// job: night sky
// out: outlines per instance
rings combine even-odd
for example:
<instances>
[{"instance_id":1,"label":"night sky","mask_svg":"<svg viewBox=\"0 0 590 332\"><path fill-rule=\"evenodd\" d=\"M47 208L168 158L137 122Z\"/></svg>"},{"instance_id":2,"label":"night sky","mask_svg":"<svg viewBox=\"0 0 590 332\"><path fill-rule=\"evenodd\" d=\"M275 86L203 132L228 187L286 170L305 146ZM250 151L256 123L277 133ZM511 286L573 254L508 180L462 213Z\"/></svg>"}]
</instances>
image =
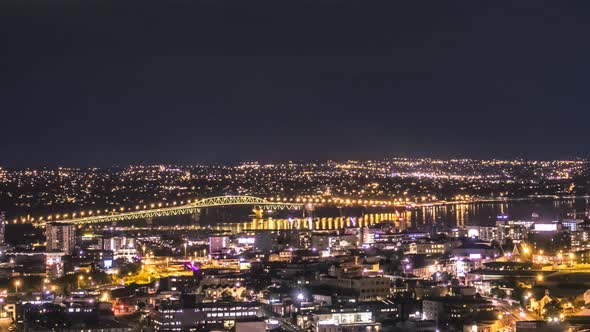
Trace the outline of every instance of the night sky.
<instances>
[{"instance_id":1,"label":"night sky","mask_svg":"<svg viewBox=\"0 0 590 332\"><path fill-rule=\"evenodd\" d=\"M587 128L590 123L590 1L296 1L223 1L94 1L8 0L0 4L0 165L12 167L49 165L96 166L136 163L187 163L203 161L348 159L400 156L535 158L587 157L590 151Z\"/></svg>"}]
</instances>

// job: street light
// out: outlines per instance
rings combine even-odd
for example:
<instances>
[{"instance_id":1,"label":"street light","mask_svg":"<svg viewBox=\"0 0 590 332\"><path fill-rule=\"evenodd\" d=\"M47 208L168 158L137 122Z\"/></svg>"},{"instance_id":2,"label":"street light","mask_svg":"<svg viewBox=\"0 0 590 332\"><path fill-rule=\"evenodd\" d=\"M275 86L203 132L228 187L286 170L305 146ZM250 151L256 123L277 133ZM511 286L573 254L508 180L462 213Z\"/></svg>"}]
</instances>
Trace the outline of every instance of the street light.
<instances>
[{"instance_id":1,"label":"street light","mask_svg":"<svg viewBox=\"0 0 590 332\"><path fill-rule=\"evenodd\" d=\"M16 280L14 283L15 289L15 293L18 293L18 287L19 287L21 283L20 284L20 280Z\"/></svg>"}]
</instances>

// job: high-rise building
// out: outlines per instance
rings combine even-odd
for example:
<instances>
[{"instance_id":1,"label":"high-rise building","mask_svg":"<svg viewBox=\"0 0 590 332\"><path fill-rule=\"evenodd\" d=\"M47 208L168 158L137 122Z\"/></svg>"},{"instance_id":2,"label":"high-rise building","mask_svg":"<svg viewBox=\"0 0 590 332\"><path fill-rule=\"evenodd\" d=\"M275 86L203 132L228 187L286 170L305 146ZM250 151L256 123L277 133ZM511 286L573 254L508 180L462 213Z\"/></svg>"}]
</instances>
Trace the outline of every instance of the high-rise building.
<instances>
[{"instance_id":1,"label":"high-rise building","mask_svg":"<svg viewBox=\"0 0 590 332\"><path fill-rule=\"evenodd\" d=\"M45 262L46 266L46 276L52 279L58 278L63 276L64 272L64 264L62 258L65 253L59 252L50 252L46 254L46 258Z\"/></svg>"},{"instance_id":2,"label":"high-rise building","mask_svg":"<svg viewBox=\"0 0 590 332\"><path fill-rule=\"evenodd\" d=\"M277 244L278 238L276 232L272 231L258 231L255 235L255 243L254 245L257 250L264 252L268 252L274 249Z\"/></svg>"},{"instance_id":3,"label":"high-rise building","mask_svg":"<svg viewBox=\"0 0 590 332\"><path fill-rule=\"evenodd\" d=\"M49 252L61 252L68 255L72 253L75 247L75 225L70 223L59 223L56 222L52 223L48 223L46 226L46 250Z\"/></svg>"},{"instance_id":4,"label":"high-rise building","mask_svg":"<svg viewBox=\"0 0 590 332\"><path fill-rule=\"evenodd\" d=\"M124 259L128 261L132 261L139 255L135 246L135 239L122 236L117 236L115 237L110 237L99 239L99 249L113 252L113 257L115 260L120 259Z\"/></svg>"},{"instance_id":5,"label":"high-rise building","mask_svg":"<svg viewBox=\"0 0 590 332\"><path fill-rule=\"evenodd\" d=\"M221 250L228 247L229 242L229 238L226 236L210 236L209 239L209 254L211 254L221 252Z\"/></svg>"},{"instance_id":6,"label":"high-rise building","mask_svg":"<svg viewBox=\"0 0 590 332\"><path fill-rule=\"evenodd\" d=\"M5 227L6 221L5 212L0 212L0 246L3 246L5 243Z\"/></svg>"},{"instance_id":7,"label":"high-rise building","mask_svg":"<svg viewBox=\"0 0 590 332\"><path fill-rule=\"evenodd\" d=\"M101 238L99 241L100 249L105 250L111 250L115 252L115 253L119 250L123 249L134 248L135 246L135 238L129 238L122 236L116 236L114 237Z\"/></svg>"}]
</instances>

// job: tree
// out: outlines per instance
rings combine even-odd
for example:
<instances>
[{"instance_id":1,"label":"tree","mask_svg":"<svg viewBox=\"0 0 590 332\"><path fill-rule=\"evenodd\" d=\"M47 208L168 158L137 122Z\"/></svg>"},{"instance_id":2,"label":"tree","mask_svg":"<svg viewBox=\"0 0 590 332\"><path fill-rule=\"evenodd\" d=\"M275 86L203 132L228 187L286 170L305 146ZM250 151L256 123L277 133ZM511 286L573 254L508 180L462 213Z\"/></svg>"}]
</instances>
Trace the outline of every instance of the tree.
<instances>
[{"instance_id":1,"label":"tree","mask_svg":"<svg viewBox=\"0 0 590 332\"><path fill-rule=\"evenodd\" d=\"M233 302L235 300L234 298L228 290L224 290L221 295L221 297L222 301L231 302Z\"/></svg>"},{"instance_id":2,"label":"tree","mask_svg":"<svg viewBox=\"0 0 590 332\"><path fill-rule=\"evenodd\" d=\"M504 299L506 296L507 295L505 290L498 288L500 287L495 287L490 290L490 294L494 297L498 298L499 299Z\"/></svg>"},{"instance_id":3,"label":"tree","mask_svg":"<svg viewBox=\"0 0 590 332\"><path fill-rule=\"evenodd\" d=\"M141 268L141 263L139 262L129 262L125 260L117 260L117 263L119 267L119 277L123 277L129 274L129 273L134 274L138 272Z\"/></svg>"},{"instance_id":4,"label":"tree","mask_svg":"<svg viewBox=\"0 0 590 332\"><path fill-rule=\"evenodd\" d=\"M556 300L552 300L545 305L543 309L543 316L546 318L559 316L562 310L562 307L559 301Z\"/></svg>"},{"instance_id":5,"label":"tree","mask_svg":"<svg viewBox=\"0 0 590 332\"><path fill-rule=\"evenodd\" d=\"M143 311L146 307L146 303L142 301L140 301L137 303L137 307L139 311Z\"/></svg>"},{"instance_id":6,"label":"tree","mask_svg":"<svg viewBox=\"0 0 590 332\"><path fill-rule=\"evenodd\" d=\"M452 278L452 275L445 271L443 272L438 274L438 276L437 280L441 282L441 283L445 283L445 284L450 282Z\"/></svg>"},{"instance_id":7,"label":"tree","mask_svg":"<svg viewBox=\"0 0 590 332\"><path fill-rule=\"evenodd\" d=\"M92 281L99 285L110 283L112 280L111 276L102 271L98 271L94 270L96 271L91 272L90 276L92 277Z\"/></svg>"},{"instance_id":8,"label":"tree","mask_svg":"<svg viewBox=\"0 0 590 332\"><path fill-rule=\"evenodd\" d=\"M520 305L524 305L524 291L522 287L519 284L515 283L514 284L513 289L511 293L511 298L516 301L518 301L522 304Z\"/></svg>"},{"instance_id":9,"label":"tree","mask_svg":"<svg viewBox=\"0 0 590 332\"><path fill-rule=\"evenodd\" d=\"M252 300L254 298L251 291L247 289L244 289L241 294L240 297L243 299Z\"/></svg>"}]
</instances>

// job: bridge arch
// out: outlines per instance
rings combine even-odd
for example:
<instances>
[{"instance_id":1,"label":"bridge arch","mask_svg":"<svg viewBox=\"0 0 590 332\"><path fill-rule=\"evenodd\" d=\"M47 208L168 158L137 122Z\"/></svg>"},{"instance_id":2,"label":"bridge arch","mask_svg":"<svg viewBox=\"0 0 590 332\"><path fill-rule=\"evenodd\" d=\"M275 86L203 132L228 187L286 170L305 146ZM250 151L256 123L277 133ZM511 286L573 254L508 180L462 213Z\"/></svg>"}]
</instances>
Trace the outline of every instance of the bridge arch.
<instances>
[{"instance_id":1,"label":"bridge arch","mask_svg":"<svg viewBox=\"0 0 590 332\"><path fill-rule=\"evenodd\" d=\"M202 199L195 202L192 204L198 207L222 206L235 205L250 205L265 204L269 203L265 199L257 197L251 196L216 196Z\"/></svg>"},{"instance_id":2,"label":"bridge arch","mask_svg":"<svg viewBox=\"0 0 590 332\"><path fill-rule=\"evenodd\" d=\"M98 215L68 219L56 220L53 222L66 222L78 224L96 223L103 222L111 222L158 217L172 216L199 213L201 208L242 205L252 205L263 210L273 210L284 209L295 210L303 208L303 203L297 203L275 202L268 201L263 198L252 196L241 195L239 196L219 196L200 199L184 205L179 205L168 207L161 207L137 211L131 211L118 213L116 212L106 215ZM41 221L39 225L44 225L46 221Z\"/></svg>"}]
</instances>

